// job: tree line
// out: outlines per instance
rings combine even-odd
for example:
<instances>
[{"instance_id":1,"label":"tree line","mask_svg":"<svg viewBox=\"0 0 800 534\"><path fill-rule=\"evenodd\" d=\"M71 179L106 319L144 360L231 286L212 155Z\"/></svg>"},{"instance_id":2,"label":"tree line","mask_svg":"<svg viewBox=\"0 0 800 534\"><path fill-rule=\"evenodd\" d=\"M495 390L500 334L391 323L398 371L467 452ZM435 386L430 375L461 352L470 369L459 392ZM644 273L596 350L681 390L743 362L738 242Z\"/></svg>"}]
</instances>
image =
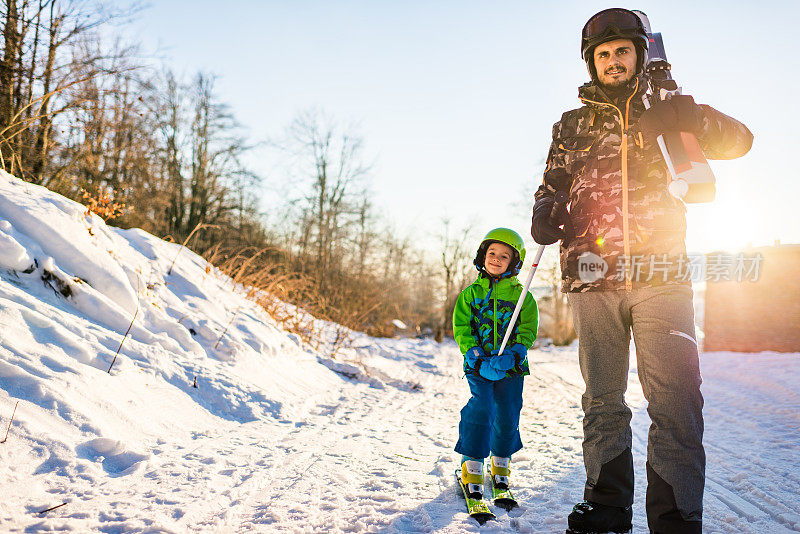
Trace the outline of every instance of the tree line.
<instances>
[{"instance_id":1,"label":"tree line","mask_svg":"<svg viewBox=\"0 0 800 534\"><path fill-rule=\"evenodd\" d=\"M136 9L78 0L4 0L2 16L2 51L0 55L0 163L5 171L79 201L118 206L102 214L122 228L135 227L187 245L239 279L257 284L317 316L375 335L392 335L405 323L411 333L449 334L449 315L454 297L466 281L464 265L470 264L462 249L452 248L452 227L442 237L442 259L429 259L376 212L369 186L373 170L364 153L364 138L319 110L300 111L279 137L266 143L284 161L285 176L298 186L273 206L260 203L265 180L246 163L256 146L215 91L215 76L201 71L186 79L175 74L168 66L138 59L142 55L135 43L109 39L107 29L136 16Z\"/></svg>"}]
</instances>

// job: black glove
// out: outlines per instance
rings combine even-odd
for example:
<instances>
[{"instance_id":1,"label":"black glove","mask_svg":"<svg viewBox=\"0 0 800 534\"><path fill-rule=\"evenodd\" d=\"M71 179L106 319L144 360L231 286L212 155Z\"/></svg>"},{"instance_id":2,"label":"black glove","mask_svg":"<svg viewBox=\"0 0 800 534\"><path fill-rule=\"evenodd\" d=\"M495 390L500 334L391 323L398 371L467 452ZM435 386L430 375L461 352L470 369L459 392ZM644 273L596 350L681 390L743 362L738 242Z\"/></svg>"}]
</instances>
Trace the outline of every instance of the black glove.
<instances>
[{"instance_id":1,"label":"black glove","mask_svg":"<svg viewBox=\"0 0 800 534\"><path fill-rule=\"evenodd\" d=\"M674 95L669 99L654 103L650 108L643 112L639 120L639 124L643 133L655 137L667 131L681 131L699 134L703 124L703 112L690 95Z\"/></svg>"},{"instance_id":2,"label":"black glove","mask_svg":"<svg viewBox=\"0 0 800 534\"><path fill-rule=\"evenodd\" d=\"M551 197L544 197L536 201L534 207L532 220L531 235L536 242L541 245L549 245L565 237L564 230L558 227L562 224L561 217L551 218L553 207L555 200Z\"/></svg>"}]
</instances>

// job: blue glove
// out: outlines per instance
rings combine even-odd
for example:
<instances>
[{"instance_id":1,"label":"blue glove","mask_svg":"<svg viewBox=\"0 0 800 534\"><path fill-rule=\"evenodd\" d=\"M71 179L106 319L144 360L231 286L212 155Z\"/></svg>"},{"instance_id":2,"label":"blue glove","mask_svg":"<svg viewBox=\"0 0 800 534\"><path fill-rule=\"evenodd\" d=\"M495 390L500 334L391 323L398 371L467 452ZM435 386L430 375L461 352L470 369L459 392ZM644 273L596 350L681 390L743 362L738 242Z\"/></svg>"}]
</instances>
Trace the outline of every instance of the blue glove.
<instances>
[{"instance_id":1,"label":"blue glove","mask_svg":"<svg viewBox=\"0 0 800 534\"><path fill-rule=\"evenodd\" d=\"M524 361L527 355L527 348L523 345L518 343L505 349L502 355L498 355L493 351L491 359L482 367L490 367L492 371L487 371L487 374L492 374L492 376L497 376L504 377L507 371L511 370L516 365ZM500 378L492 378L492 380L497 380Z\"/></svg>"},{"instance_id":2,"label":"blue glove","mask_svg":"<svg viewBox=\"0 0 800 534\"><path fill-rule=\"evenodd\" d=\"M521 363L527 358L527 354L528 350L522 343L517 343L506 350L511 353L515 356L517 362Z\"/></svg>"},{"instance_id":3,"label":"blue glove","mask_svg":"<svg viewBox=\"0 0 800 534\"><path fill-rule=\"evenodd\" d=\"M486 361L481 367L479 371L480 376L488 380L495 381L500 380L506 376L506 371L495 368L491 363L497 358L492 358L492 360Z\"/></svg>"},{"instance_id":4,"label":"blue glove","mask_svg":"<svg viewBox=\"0 0 800 534\"><path fill-rule=\"evenodd\" d=\"M465 358L466 364L469 370L475 370L478 364L478 361L486 358L485 352L481 347L476 346L467 350L465 354Z\"/></svg>"},{"instance_id":5,"label":"blue glove","mask_svg":"<svg viewBox=\"0 0 800 534\"><path fill-rule=\"evenodd\" d=\"M486 359L478 371L479 375L488 380L496 381L506 377L506 370L500 369L494 364L498 360L497 351L495 348L487 355Z\"/></svg>"},{"instance_id":6,"label":"blue glove","mask_svg":"<svg viewBox=\"0 0 800 534\"><path fill-rule=\"evenodd\" d=\"M515 355L511 348L507 347L502 354L493 356L489 362L492 367L499 371L507 371L514 367L515 363Z\"/></svg>"}]
</instances>

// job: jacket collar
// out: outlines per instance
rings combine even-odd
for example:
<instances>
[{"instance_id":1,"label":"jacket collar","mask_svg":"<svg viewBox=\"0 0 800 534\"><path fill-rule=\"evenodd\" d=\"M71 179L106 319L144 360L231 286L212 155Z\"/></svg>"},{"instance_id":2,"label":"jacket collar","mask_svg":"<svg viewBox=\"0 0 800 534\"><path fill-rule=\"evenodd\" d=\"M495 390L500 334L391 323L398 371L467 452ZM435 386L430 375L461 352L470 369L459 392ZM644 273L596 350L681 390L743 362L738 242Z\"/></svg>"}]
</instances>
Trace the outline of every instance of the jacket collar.
<instances>
[{"instance_id":1,"label":"jacket collar","mask_svg":"<svg viewBox=\"0 0 800 534\"><path fill-rule=\"evenodd\" d=\"M513 275L505 278L496 279L492 279L482 272L481 271L475 283L486 289L492 288L497 289L501 287L512 286L518 283L516 276Z\"/></svg>"},{"instance_id":2,"label":"jacket collar","mask_svg":"<svg viewBox=\"0 0 800 534\"><path fill-rule=\"evenodd\" d=\"M580 99L588 106L596 108L606 104L616 105L606 94L602 87L594 82L589 82L579 87L578 91ZM641 100L641 96L647 91L648 86L647 81L642 74L638 74L629 81L629 87L635 92L634 97L631 101L635 101L637 97Z\"/></svg>"}]
</instances>

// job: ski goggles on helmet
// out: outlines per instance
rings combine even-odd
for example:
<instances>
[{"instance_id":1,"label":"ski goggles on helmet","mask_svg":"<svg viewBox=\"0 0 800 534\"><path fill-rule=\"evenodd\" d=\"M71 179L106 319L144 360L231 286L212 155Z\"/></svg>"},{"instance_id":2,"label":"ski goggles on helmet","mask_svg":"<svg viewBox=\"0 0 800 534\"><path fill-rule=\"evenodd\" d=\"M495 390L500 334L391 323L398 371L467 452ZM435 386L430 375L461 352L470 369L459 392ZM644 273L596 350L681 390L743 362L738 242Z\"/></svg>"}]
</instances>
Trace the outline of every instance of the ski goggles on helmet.
<instances>
[{"instance_id":1,"label":"ski goggles on helmet","mask_svg":"<svg viewBox=\"0 0 800 534\"><path fill-rule=\"evenodd\" d=\"M602 11L596 14L589 19L582 30L582 39L581 56L583 57L587 49L597 41L610 35L619 34L631 34L644 35L645 31L642 23L639 17L631 11L621 8L611 8Z\"/></svg>"}]
</instances>

